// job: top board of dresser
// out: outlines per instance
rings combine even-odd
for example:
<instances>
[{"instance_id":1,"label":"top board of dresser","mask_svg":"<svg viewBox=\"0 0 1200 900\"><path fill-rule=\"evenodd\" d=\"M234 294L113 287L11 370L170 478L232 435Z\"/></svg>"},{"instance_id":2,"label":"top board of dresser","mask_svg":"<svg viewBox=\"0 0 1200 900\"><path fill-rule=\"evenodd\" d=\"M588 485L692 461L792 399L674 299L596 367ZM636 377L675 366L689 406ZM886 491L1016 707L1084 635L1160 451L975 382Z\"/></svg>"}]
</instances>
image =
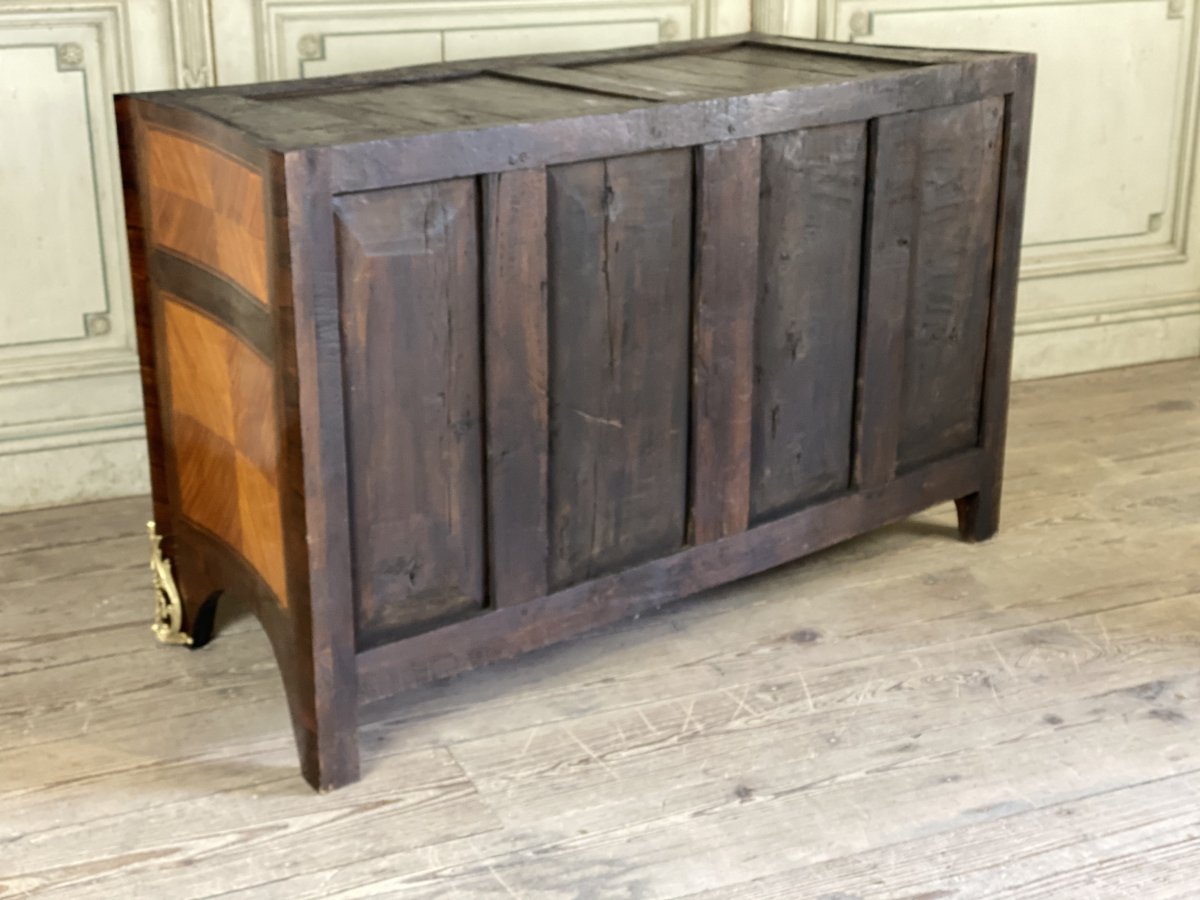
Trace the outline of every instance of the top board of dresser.
<instances>
[{"instance_id":1,"label":"top board of dresser","mask_svg":"<svg viewBox=\"0 0 1200 900\"><path fill-rule=\"evenodd\" d=\"M597 52L552 54L421 66L311 79L198 90L159 92L149 95L157 105L203 114L236 130L261 147L283 151L409 138L451 131L474 131L528 127L541 123L560 123L585 138L604 131L607 117L618 117L626 134L638 130L634 112L672 107L680 112L674 117L657 116L638 148L678 145L671 135L672 125L685 126L690 113L702 115L714 133L688 136L688 142L737 138L775 131L774 118L783 111L834 121L852 105L856 116L901 112L888 99L911 93L914 80L930 83L927 101L942 91L946 105L956 102L959 93L987 94L992 62L1000 79L1009 74L1004 65L1015 53L892 48L747 34L736 36ZM611 151L609 147L595 147L594 157Z\"/></svg>"}]
</instances>

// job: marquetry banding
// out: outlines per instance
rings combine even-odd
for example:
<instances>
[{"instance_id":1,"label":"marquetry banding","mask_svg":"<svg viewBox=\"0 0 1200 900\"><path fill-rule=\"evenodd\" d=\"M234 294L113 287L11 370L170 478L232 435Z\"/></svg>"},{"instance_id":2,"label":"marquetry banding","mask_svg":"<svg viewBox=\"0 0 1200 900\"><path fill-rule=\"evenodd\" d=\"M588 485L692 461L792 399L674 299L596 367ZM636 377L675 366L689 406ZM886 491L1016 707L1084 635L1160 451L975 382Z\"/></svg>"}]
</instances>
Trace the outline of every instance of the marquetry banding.
<instances>
[{"instance_id":1,"label":"marquetry banding","mask_svg":"<svg viewBox=\"0 0 1200 900\"><path fill-rule=\"evenodd\" d=\"M262 176L239 162L208 147L157 128L148 128L145 133L148 165L151 232L154 243L182 254L233 281L259 302L268 303L265 227Z\"/></svg>"},{"instance_id":2,"label":"marquetry banding","mask_svg":"<svg viewBox=\"0 0 1200 900\"><path fill-rule=\"evenodd\" d=\"M173 424L172 435L182 513L237 551L255 568L283 605L287 601L278 474L278 423L271 367L260 355L225 328L170 294L161 294Z\"/></svg>"}]
</instances>

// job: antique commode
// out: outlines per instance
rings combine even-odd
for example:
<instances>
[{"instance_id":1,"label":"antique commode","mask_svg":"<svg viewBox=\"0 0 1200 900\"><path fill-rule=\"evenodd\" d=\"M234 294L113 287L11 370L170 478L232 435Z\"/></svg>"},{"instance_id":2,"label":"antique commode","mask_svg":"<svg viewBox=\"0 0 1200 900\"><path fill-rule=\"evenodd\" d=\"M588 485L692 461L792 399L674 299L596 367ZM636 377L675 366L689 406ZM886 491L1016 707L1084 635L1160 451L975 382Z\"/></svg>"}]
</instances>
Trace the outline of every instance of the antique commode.
<instances>
[{"instance_id":1,"label":"antique commode","mask_svg":"<svg viewBox=\"0 0 1200 900\"><path fill-rule=\"evenodd\" d=\"M204 643L220 591L253 603L281 666L306 778L327 789L357 778L357 707L404 689L532 649L801 556L944 501L957 501L962 535L984 540L997 526L1033 72L1031 55L877 48L750 35L640 49L443 65L288 83L126 96L117 99L153 484L160 637Z\"/></svg>"}]
</instances>

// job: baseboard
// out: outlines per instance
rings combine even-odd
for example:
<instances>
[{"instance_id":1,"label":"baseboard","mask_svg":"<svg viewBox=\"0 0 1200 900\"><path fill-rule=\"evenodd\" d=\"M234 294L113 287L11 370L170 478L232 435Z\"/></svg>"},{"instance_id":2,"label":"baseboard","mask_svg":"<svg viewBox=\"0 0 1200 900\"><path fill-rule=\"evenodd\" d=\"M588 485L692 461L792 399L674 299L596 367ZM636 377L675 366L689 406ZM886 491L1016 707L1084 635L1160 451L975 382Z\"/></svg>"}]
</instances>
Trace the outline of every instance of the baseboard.
<instances>
[{"instance_id":1,"label":"baseboard","mask_svg":"<svg viewBox=\"0 0 1200 900\"><path fill-rule=\"evenodd\" d=\"M1200 294L1175 294L1133 302L1098 304L1038 314L1019 315L1015 331L1013 373L1014 380L1029 380L1162 361L1200 356Z\"/></svg>"},{"instance_id":2,"label":"baseboard","mask_svg":"<svg viewBox=\"0 0 1200 900\"><path fill-rule=\"evenodd\" d=\"M143 435L115 437L111 431L75 434L71 443L0 455L0 512L71 504L148 493L149 481L146 443Z\"/></svg>"}]
</instances>

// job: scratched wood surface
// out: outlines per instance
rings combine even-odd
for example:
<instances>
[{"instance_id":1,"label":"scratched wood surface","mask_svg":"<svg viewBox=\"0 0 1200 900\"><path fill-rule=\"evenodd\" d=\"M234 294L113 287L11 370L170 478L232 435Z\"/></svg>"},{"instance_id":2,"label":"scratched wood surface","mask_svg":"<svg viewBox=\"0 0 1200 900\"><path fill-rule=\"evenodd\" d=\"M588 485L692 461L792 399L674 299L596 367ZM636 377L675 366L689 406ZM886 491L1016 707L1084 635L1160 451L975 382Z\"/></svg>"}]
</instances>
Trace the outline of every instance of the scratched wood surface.
<instances>
[{"instance_id":1,"label":"scratched wood surface","mask_svg":"<svg viewBox=\"0 0 1200 900\"><path fill-rule=\"evenodd\" d=\"M355 610L359 645L379 643L404 628L434 623L481 608L484 594L484 529L482 499L481 375L479 370L478 263L475 185L468 179L349 196L338 201L341 301L352 541L356 585Z\"/></svg>"},{"instance_id":2,"label":"scratched wood surface","mask_svg":"<svg viewBox=\"0 0 1200 900\"><path fill-rule=\"evenodd\" d=\"M1200 360L1015 386L1003 528L991 543L959 544L948 507L636 623L423 689L368 712L363 730L364 781L317 796L296 776L280 681L262 629L228 609L218 641L195 654L152 643L142 524L150 502L141 498L0 519L0 897L334 897L913 898L1189 898L1200 879L1200 541Z\"/></svg>"}]
</instances>

